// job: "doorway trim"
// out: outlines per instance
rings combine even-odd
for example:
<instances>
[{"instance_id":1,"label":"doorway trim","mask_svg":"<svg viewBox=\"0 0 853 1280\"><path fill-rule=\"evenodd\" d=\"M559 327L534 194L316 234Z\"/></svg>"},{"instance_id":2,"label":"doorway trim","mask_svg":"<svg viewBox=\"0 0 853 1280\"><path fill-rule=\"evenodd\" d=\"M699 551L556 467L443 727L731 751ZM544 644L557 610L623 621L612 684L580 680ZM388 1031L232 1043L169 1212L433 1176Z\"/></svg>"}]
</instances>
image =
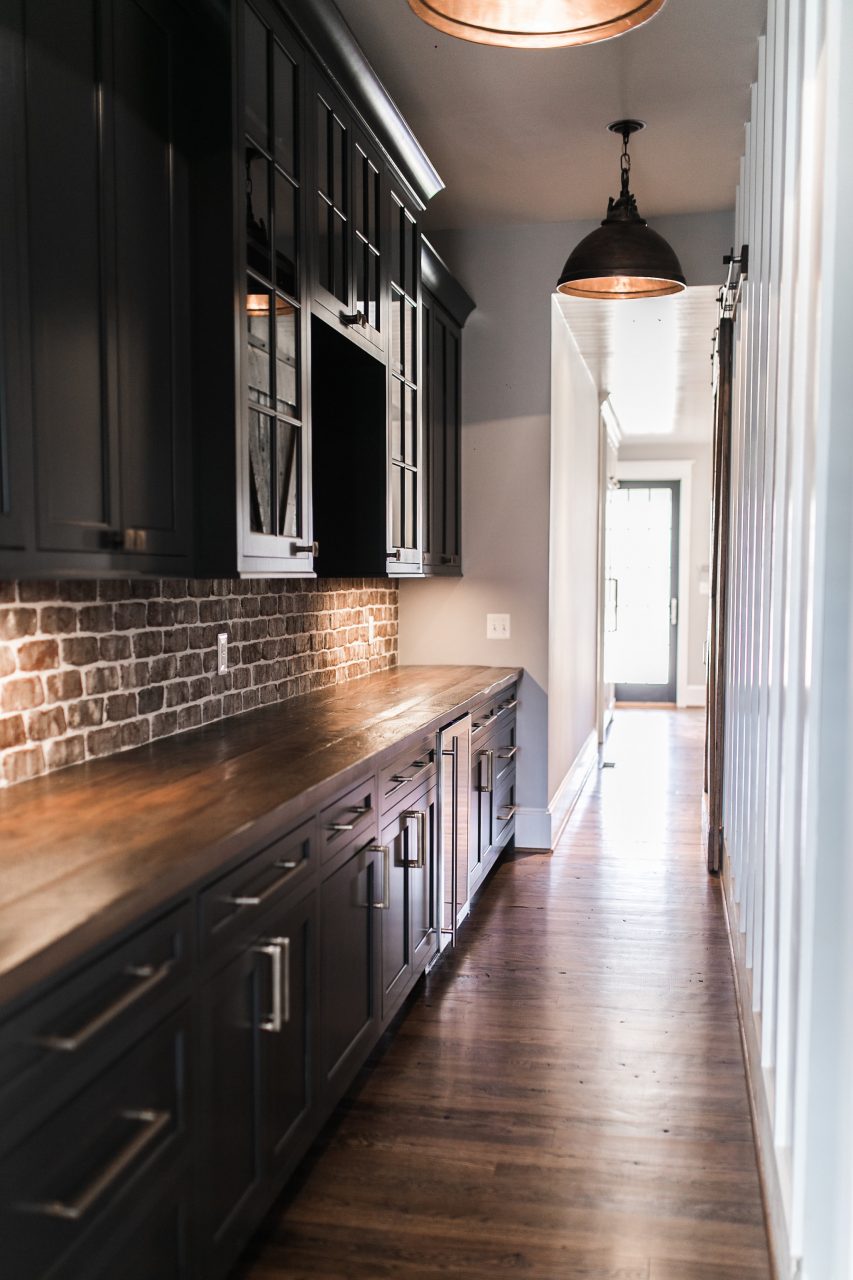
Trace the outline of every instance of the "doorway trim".
<instances>
[{"instance_id":1,"label":"doorway trim","mask_svg":"<svg viewBox=\"0 0 853 1280\"><path fill-rule=\"evenodd\" d=\"M679 609L676 674L676 705L680 707L704 705L704 686L696 686L696 693L687 682L690 615L690 559L691 551L690 536L692 513L692 485L693 459L662 459L661 460L617 461L615 472L617 479L634 480L677 480L681 482L679 513L679 573L678 577Z\"/></svg>"}]
</instances>

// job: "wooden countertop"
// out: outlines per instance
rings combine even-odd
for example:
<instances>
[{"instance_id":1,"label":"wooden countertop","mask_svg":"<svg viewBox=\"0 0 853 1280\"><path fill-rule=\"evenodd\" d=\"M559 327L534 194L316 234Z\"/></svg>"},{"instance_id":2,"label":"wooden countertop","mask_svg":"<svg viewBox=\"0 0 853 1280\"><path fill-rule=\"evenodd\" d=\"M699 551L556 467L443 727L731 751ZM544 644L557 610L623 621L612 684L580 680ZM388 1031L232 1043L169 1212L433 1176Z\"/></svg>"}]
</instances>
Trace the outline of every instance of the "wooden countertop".
<instances>
[{"instance_id":1,"label":"wooden countertop","mask_svg":"<svg viewBox=\"0 0 853 1280\"><path fill-rule=\"evenodd\" d=\"M85 763L0 792L0 1003L7 1002L54 974L56 970L255 847L299 813L322 803L356 776L394 756L407 739L431 730L520 677L518 669L462 666L403 666L269 706L102 760Z\"/></svg>"}]
</instances>

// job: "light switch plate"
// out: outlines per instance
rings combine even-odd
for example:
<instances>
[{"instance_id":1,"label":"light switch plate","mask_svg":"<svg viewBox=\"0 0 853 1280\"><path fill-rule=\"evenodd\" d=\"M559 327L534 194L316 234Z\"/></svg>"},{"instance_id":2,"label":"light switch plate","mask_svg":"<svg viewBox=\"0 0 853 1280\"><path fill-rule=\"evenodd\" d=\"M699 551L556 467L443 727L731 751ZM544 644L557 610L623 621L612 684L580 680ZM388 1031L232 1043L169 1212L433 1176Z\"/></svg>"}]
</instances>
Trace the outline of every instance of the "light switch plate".
<instances>
[{"instance_id":1,"label":"light switch plate","mask_svg":"<svg viewBox=\"0 0 853 1280\"><path fill-rule=\"evenodd\" d=\"M511 614L487 614L486 619L486 635L487 639L494 639L509 640L511 631Z\"/></svg>"},{"instance_id":2,"label":"light switch plate","mask_svg":"<svg viewBox=\"0 0 853 1280\"><path fill-rule=\"evenodd\" d=\"M220 675L226 674L228 669L228 655L227 651L228 633L217 633L217 670Z\"/></svg>"}]
</instances>

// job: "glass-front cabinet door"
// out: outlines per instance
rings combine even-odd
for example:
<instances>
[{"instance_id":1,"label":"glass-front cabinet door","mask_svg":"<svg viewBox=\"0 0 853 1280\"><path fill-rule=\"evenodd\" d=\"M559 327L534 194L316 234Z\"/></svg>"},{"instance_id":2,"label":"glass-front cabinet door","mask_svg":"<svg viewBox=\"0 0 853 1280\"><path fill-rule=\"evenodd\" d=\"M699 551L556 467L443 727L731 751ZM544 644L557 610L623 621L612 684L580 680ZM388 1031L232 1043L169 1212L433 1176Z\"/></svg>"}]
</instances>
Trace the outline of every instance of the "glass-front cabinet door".
<instances>
[{"instance_id":1,"label":"glass-front cabinet door","mask_svg":"<svg viewBox=\"0 0 853 1280\"><path fill-rule=\"evenodd\" d=\"M243 160L245 184L245 286L243 300L244 405L241 568L246 571L312 572L314 548L311 541L310 444L305 392L306 378L303 207L303 64L298 45L283 28L272 6L262 1L242 7L242 42Z\"/></svg>"},{"instance_id":2,"label":"glass-front cabinet door","mask_svg":"<svg viewBox=\"0 0 853 1280\"><path fill-rule=\"evenodd\" d=\"M388 202L390 227L389 248L390 303L389 400L388 517L388 571L393 574L420 573L422 565L423 492L420 389L421 383L421 347L419 330L420 260L420 235L416 220L399 191L392 188Z\"/></svg>"},{"instance_id":3,"label":"glass-front cabinet door","mask_svg":"<svg viewBox=\"0 0 853 1280\"><path fill-rule=\"evenodd\" d=\"M314 229L314 299L324 317L357 339L384 350L384 316L382 304L382 208L383 170L379 156L357 129L343 104L331 91L329 85L316 76L311 94L312 106L309 118L310 147L313 160L312 196Z\"/></svg>"}]
</instances>

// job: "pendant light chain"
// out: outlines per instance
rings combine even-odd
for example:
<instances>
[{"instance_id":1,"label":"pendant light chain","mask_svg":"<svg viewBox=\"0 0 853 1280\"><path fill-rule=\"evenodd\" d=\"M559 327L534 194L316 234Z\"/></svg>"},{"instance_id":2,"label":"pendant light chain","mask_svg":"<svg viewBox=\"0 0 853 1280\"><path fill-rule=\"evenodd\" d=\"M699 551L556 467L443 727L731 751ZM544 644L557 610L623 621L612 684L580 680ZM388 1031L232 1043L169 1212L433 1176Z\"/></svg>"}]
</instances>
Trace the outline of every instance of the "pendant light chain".
<instances>
[{"instance_id":1,"label":"pendant light chain","mask_svg":"<svg viewBox=\"0 0 853 1280\"><path fill-rule=\"evenodd\" d=\"M625 130L622 135L623 141L623 146L620 165L621 169L621 197L626 198L630 196L629 183L631 164L631 160L628 149L628 144L631 131Z\"/></svg>"}]
</instances>

